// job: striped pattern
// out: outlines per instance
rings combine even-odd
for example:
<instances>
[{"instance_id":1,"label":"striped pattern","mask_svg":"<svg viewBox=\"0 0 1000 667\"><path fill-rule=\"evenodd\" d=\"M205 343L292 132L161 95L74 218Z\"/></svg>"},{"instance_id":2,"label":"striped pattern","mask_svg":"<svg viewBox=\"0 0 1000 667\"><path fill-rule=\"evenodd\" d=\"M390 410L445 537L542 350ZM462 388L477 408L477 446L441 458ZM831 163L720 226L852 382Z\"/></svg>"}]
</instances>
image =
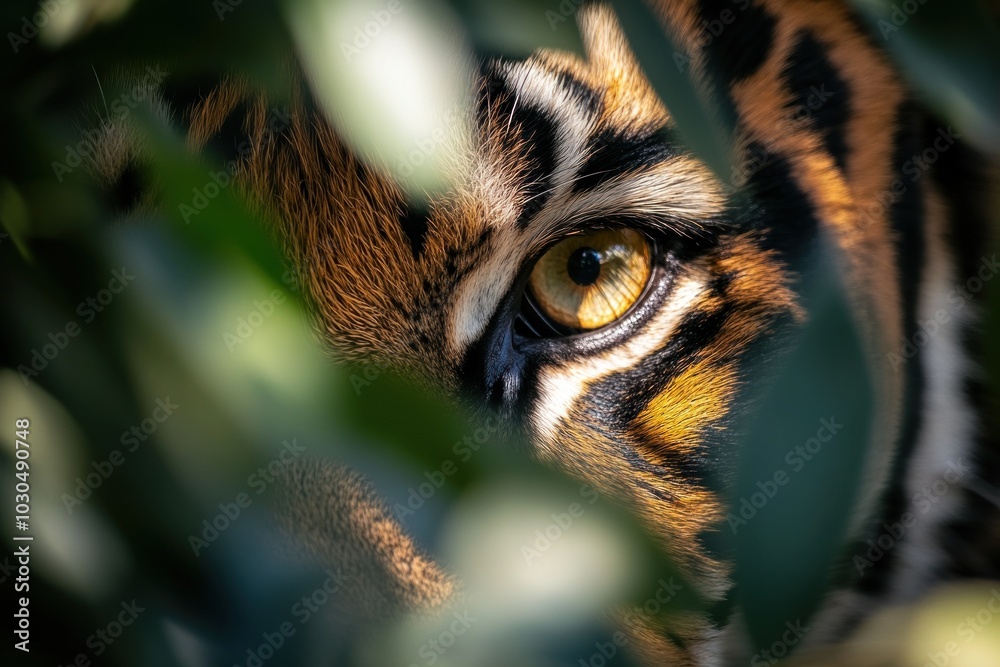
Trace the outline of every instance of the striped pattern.
<instances>
[{"instance_id":1,"label":"striped pattern","mask_svg":"<svg viewBox=\"0 0 1000 667\"><path fill-rule=\"evenodd\" d=\"M883 523L913 509L913 496L961 459L972 468L960 491L938 506L861 578L845 575L813 625L812 643L841 639L880 601L907 598L946 574L985 574L972 557L954 559L943 536L976 550L972 511L993 512L984 438L968 395L976 371L967 348L973 320L967 308L901 363L894 363L960 284L980 269L971 250L954 244L958 224L967 235L985 224L971 152L915 105L886 58L843 4L826 0L663 0L652 7L684 56L699 91L735 123L734 179L724 184L678 143L672 117L652 90L608 6L587 4L577 14L588 58L543 51L525 59L481 62L472 146L454 191L425 205L409 202L390 180L351 154L319 112L304 85L294 90L290 121L280 128L268 123L268 104L246 82L228 81L187 107L190 145L236 159L245 192L278 214L289 254L311 293L317 324L337 355L392 366L450 392L479 400L527 432L537 456L626 501L707 598L723 607L731 592L731 563L707 543L725 515L724 495L710 482L730 475L737 443L725 429L746 405L746 365L806 319L796 294L797 279L821 237L836 244L876 386L877 416L851 536L861 551ZM658 242L652 282L637 306L610 327L565 339L519 335L513 328L532 263L549 245L571 233L608 225L637 228ZM657 628L623 614L635 650L650 664L714 665L740 656L739 613L685 618ZM937 166L912 178L907 161L942 139L948 143ZM706 24L722 19L720 34L706 33ZM252 149L232 153L245 140Z\"/></svg>"}]
</instances>

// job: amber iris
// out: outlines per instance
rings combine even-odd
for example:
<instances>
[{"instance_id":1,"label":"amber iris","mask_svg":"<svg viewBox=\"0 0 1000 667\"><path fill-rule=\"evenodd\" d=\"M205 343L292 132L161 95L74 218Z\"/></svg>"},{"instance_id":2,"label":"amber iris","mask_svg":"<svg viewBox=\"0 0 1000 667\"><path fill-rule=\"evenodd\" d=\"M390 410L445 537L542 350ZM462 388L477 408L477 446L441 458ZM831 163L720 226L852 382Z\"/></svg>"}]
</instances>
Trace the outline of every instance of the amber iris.
<instances>
[{"instance_id":1,"label":"amber iris","mask_svg":"<svg viewBox=\"0 0 1000 667\"><path fill-rule=\"evenodd\" d=\"M531 293L540 310L558 324L571 328L587 330L606 326L626 313L642 294L651 272L651 254L648 240L641 233L628 229L605 229L585 234L571 236L553 246L540 259L534 268L529 280Z\"/></svg>"}]
</instances>

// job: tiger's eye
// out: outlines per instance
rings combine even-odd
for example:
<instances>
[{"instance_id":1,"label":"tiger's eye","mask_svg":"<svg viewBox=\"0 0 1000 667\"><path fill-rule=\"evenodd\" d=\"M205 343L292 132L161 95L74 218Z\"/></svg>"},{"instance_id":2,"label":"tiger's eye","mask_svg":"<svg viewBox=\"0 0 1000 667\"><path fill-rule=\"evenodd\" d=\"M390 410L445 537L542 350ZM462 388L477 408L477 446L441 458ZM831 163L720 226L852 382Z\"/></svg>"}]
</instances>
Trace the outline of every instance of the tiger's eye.
<instances>
[{"instance_id":1,"label":"tiger's eye","mask_svg":"<svg viewBox=\"0 0 1000 667\"><path fill-rule=\"evenodd\" d=\"M651 274L651 253L648 240L641 234L631 229L608 229L567 238L552 247L539 259L529 279L530 291L541 311L557 323L572 328L588 330L604 326L624 315L640 296Z\"/></svg>"}]
</instances>

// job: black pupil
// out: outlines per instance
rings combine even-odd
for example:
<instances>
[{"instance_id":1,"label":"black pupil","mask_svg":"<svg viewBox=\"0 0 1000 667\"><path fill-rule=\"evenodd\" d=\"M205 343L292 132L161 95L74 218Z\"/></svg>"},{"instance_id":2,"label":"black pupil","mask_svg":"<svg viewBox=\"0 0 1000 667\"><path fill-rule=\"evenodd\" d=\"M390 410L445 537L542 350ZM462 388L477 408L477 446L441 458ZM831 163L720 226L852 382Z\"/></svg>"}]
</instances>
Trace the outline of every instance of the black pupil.
<instances>
[{"instance_id":1,"label":"black pupil","mask_svg":"<svg viewBox=\"0 0 1000 667\"><path fill-rule=\"evenodd\" d=\"M592 248L588 247L581 247L576 250L570 255L567 265L567 273L572 280L579 285L584 286L592 285L598 279L600 272L601 256L599 252Z\"/></svg>"}]
</instances>

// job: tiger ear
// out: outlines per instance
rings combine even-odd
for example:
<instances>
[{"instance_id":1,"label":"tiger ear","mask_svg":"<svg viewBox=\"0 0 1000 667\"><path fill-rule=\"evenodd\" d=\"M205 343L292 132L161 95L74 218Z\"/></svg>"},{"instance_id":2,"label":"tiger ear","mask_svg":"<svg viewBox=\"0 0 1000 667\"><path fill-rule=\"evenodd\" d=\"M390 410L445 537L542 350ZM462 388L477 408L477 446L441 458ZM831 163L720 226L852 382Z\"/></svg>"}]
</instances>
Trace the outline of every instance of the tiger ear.
<instances>
[{"instance_id":1,"label":"tiger ear","mask_svg":"<svg viewBox=\"0 0 1000 667\"><path fill-rule=\"evenodd\" d=\"M606 4L587 4L578 11L578 21L591 76L597 79L594 84L602 90L607 123L620 127L661 125L670 116L653 88L648 81L633 52L613 10Z\"/></svg>"},{"instance_id":2,"label":"tiger ear","mask_svg":"<svg viewBox=\"0 0 1000 667\"><path fill-rule=\"evenodd\" d=\"M614 72L620 77L631 78L637 67L637 62L629 46L623 31L612 8L605 4L591 4L581 8L578 13L578 21L588 62L593 68L610 73Z\"/></svg>"}]
</instances>

